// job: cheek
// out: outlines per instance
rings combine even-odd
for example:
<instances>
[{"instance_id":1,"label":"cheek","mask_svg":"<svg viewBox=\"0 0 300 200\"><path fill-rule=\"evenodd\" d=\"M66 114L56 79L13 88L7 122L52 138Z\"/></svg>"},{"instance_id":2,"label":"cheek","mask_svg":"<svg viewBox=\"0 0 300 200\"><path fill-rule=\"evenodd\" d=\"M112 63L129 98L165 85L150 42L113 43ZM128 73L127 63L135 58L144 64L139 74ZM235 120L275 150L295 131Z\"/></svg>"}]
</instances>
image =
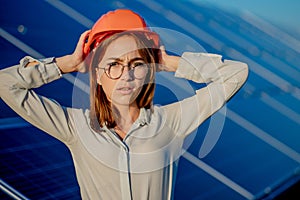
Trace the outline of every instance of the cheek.
<instances>
[{"instance_id":1,"label":"cheek","mask_svg":"<svg viewBox=\"0 0 300 200\"><path fill-rule=\"evenodd\" d=\"M110 98L111 100L112 93L114 89L116 84L115 85L115 81L112 80L107 78L104 76L102 76L100 80L101 82L102 87L105 93L109 100Z\"/></svg>"},{"instance_id":2,"label":"cheek","mask_svg":"<svg viewBox=\"0 0 300 200\"><path fill-rule=\"evenodd\" d=\"M144 85L148 83L145 83L145 79L143 80L136 81L136 84L137 88L141 89L143 86Z\"/></svg>"},{"instance_id":3,"label":"cheek","mask_svg":"<svg viewBox=\"0 0 300 200\"><path fill-rule=\"evenodd\" d=\"M135 82L135 86L136 88L134 93L133 96L135 98L139 95L142 89L145 84L145 80L140 80Z\"/></svg>"}]
</instances>

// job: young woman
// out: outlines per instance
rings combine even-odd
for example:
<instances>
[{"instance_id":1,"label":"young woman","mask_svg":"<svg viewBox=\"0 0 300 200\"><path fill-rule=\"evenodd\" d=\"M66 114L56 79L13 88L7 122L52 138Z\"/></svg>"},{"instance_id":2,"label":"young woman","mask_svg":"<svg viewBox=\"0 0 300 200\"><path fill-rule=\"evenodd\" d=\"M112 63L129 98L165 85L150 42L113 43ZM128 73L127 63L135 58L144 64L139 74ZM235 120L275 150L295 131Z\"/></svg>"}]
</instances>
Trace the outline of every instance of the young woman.
<instances>
[{"instance_id":1,"label":"young woman","mask_svg":"<svg viewBox=\"0 0 300 200\"><path fill-rule=\"evenodd\" d=\"M142 17L129 10L116 10L103 15L95 24L92 29L83 33L80 38L76 48L72 54L61 57L39 60L29 57L23 58L18 65L7 68L0 71L0 90L2 99L21 116L32 124L60 140L70 149L75 166L77 178L80 188L82 199L146 199L161 200L172 199L178 159L185 137L198 127L201 123L223 106L225 102L233 96L245 82L248 74L247 64L228 60L222 61L221 56L212 54L186 52L181 57L168 55L160 45L159 36L147 27ZM88 70L90 75L90 109L78 109L61 106L56 102L35 93L32 89L60 78L63 74L77 71L82 73ZM153 106L153 100L155 85L155 73L159 71L175 72L175 76L201 83L207 83L206 87L197 90L195 95L181 101L165 106Z\"/></svg>"}]
</instances>

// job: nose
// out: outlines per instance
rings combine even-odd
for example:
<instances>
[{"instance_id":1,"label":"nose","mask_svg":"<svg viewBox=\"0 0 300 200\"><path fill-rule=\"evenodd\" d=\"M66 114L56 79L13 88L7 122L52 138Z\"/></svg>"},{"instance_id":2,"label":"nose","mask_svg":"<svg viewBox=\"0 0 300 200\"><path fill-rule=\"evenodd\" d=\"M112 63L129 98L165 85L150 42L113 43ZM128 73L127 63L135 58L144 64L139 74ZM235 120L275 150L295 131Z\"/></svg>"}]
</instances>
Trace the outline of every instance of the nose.
<instances>
[{"instance_id":1,"label":"nose","mask_svg":"<svg viewBox=\"0 0 300 200\"><path fill-rule=\"evenodd\" d=\"M133 73L133 69L132 71L129 66L125 66L123 70L123 72L121 78L122 80L129 81L134 79Z\"/></svg>"}]
</instances>

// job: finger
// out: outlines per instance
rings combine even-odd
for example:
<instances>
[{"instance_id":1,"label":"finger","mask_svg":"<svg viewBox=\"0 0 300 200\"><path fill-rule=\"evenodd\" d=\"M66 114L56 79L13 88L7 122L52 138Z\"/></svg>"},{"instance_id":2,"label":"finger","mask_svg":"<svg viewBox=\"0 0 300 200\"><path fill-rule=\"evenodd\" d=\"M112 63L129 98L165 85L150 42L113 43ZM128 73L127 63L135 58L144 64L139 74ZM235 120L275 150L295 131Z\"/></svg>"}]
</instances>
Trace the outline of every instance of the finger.
<instances>
[{"instance_id":1,"label":"finger","mask_svg":"<svg viewBox=\"0 0 300 200\"><path fill-rule=\"evenodd\" d=\"M86 30L88 31L83 32L80 36L79 38L75 49L74 52L78 57L81 57L82 55L83 54L85 41L89 34L91 30Z\"/></svg>"},{"instance_id":2,"label":"finger","mask_svg":"<svg viewBox=\"0 0 300 200\"><path fill-rule=\"evenodd\" d=\"M83 32L80 37L78 43L82 44L81 45L86 42L87 38L88 38L89 34L91 31L92 30L88 30L84 32Z\"/></svg>"},{"instance_id":3,"label":"finger","mask_svg":"<svg viewBox=\"0 0 300 200\"><path fill-rule=\"evenodd\" d=\"M81 36L84 40L85 42L88 37L91 31L92 30L88 30L84 32L81 34Z\"/></svg>"},{"instance_id":4,"label":"finger","mask_svg":"<svg viewBox=\"0 0 300 200\"><path fill-rule=\"evenodd\" d=\"M82 73L86 73L88 70L88 68L85 62L83 62L79 64L77 70L78 72Z\"/></svg>"},{"instance_id":5,"label":"finger","mask_svg":"<svg viewBox=\"0 0 300 200\"><path fill-rule=\"evenodd\" d=\"M82 73L86 73L88 71L86 66L82 66L84 65L80 66L80 69L79 67L78 72Z\"/></svg>"},{"instance_id":6,"label":"finger","mask_svg":"<svg viewBox=\"0 0 300 200\"><path fill-rule=\"evenodd\" d=\"M160 62L163 66L165 63L165 59L167 55L166 53L165 46L160 46ZM162 67L161 65L160 68Z\"/></svg>"}]
</instances>

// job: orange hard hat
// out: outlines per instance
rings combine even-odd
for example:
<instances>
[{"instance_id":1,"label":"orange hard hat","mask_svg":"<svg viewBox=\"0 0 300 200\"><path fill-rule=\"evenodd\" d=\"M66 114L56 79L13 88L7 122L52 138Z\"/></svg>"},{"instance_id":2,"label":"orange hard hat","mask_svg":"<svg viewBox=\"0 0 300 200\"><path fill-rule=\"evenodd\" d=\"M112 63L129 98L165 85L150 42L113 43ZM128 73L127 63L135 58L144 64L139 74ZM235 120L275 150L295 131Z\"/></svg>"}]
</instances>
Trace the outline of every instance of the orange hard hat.
<instances>
[{"instance_id":1,"label":"orange hard hat","mask_svg":"<svg viewBox=\"0 0 300 200\"><path fill-rule=\"evenodd\" d=\"M149 40L153 40L153 41L157 48L159 45L159 36L148 28L144 20L141 16L134 12L130 10L124 9L118 9L114 11L109 11L109 12L101 16L93 26L89 35L87 41L84 46L84 54L88 54L91 50L98 46L102 41L113 34L125 31L137 31L145 33L145 34Z\"/></svg>"}]
</instances>

